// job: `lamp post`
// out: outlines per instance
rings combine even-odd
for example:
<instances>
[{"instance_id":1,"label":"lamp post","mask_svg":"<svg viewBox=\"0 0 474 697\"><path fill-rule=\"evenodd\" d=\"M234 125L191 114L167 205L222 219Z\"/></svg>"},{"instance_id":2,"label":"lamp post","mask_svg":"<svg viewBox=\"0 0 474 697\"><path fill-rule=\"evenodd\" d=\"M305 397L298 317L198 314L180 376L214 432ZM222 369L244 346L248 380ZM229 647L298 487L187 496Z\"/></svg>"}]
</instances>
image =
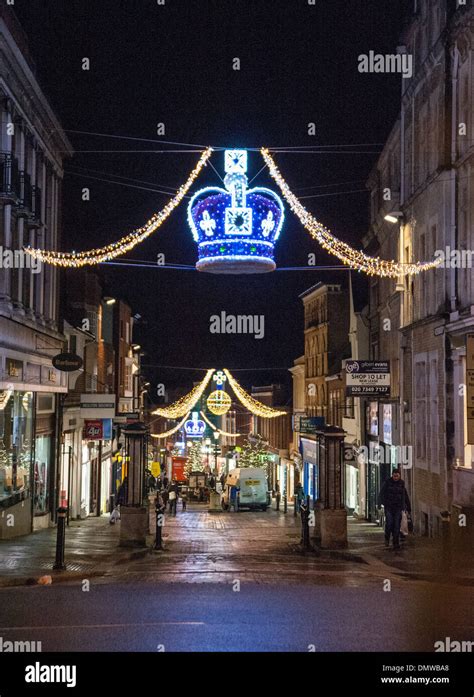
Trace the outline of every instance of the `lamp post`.
<instances>
[{"instance_id":1,"label":"lamp post","mask_svg":"<svg viewBox=\"0 0 474 697\"><path fill-rule=\"evenodd\" d=\"M213 432L214 440L215 440L214 444L215 464L214 471L216 482L217 485L218 466L217 463L218 443L219 438L220 434L217 430Z\"/></svg>"},{"instance_id":2,"label":"lamp post","mask_svg":"<svg viewBox=\"0 0 474 697\"><path fill-rule=\"evenodd\" d=\"M209 456L210 452L211 440L210 438L206 438L204 442L205 442L206 449L207 455L207 468L208 472L210 471Z\"/></svg>"}]
</instances>

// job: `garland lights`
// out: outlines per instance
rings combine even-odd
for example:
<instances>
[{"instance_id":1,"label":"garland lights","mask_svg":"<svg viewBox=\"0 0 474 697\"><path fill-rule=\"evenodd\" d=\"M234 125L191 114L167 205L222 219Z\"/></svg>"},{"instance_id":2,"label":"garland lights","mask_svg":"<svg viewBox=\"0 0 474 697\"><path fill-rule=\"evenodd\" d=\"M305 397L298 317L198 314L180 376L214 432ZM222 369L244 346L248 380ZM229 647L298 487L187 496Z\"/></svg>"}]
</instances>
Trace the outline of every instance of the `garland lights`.
<instances>
[{"instance_id":1,"label":"garland lights","mask_svg":"<svg viewBox=\"0 0 474 697\"><path fill-rule=\"evenodd\" d=\"M201 397L210 381L215 369L209 369L201 382L197 385L188 393L168 407L159 408L152 412L153 415L157 415L172 419L176 419L189 414L196 403Z\"/></svg>"},{"instance_id":2,"label":"garland lights","mask_svg":"<svg viewBox=\"0 0 474 697\"><path fill-rule=\"evenodd\" d=\"M220 435L230 437L235 437L235 438L240 436L243 434L237 433L233 433L222 430L215 426L208 418L203 411L200 411L200 414L205 421L211 428L212 430L217 431Z\"/></svg>"},{"instance_id":3,"label":"garland lights","mask_svg":"<svg viewBox=\"0 0 474 697\"><path fill-rule=\"evenodd\" d=\"M338 258L346 265L363 272L371 276L375 275L395 278L405 275L413 275L436 267L441 263L440 259L429 262L420 262L404 264L393 261L386 261L379 258L369 256L360 251L354 249L334 236L320 223L311 215L292 192L280 172L267 148L262 148L261 153L264 160L269 169L270 174L277 184L291 209L297 216L302 224L324 249Z\"/></svg>"},{"instance_id":4,"label":"garland lights","mask_svg":"<svg viewBox=\"0 0 474 697\"><path fill-rule=\"evenodd\" d=\"M206 374L202 381L197 385L188 393L172 404L167 407L155 409L152 414L171 419L186 417L181 424L182 426L192 410L194 406L202 396L216 369L212 368L207 370ZM229 381L231 387L242 404L252 413L263 418L274 418L279 416L286 415L286 411L280 411L267 406L252 397L244 390L227 369L224 369L224 373ZM236 434L221 432L222 435L235 436ZM211 422L203 415L208 424Z\"/></svg>"},{"instance_id":5,"label":"garland lights","mask_svg":"<svg viewBox=\"0 0 474 697\"><path fill-rule=\"evenodd\" d=\"M229 383L236 395L244 406L252 413L257 416L264 418L273 418L285 415L286 411L280 411L267 406L252 397L247 393L233 377L227 369L223 370L228 379Z\"/></svg>"},{"instance_id":6,"label":"garland lights","mask_svg":"<svg viewBox=\"0 0 474 697\"><path fill-rule=\"evenodd\" d=\"M175 195L160 212L154 214L150 220L142 227L115 242L103 247L80 252L61 252L44 250L28 247L24 248L30 255L43 262L62 267L81 267L87 265L96 265L115 258L124 254L132 249L156 231L169 216L182 200L196 179L212 153L212 148L208 147L201 155L200 159L184 184L180 187Z\"/></svg>"},{"instance_id":7,"label":"garland lights","mask_svg":"<svg viewBox=\"0 0 474 697\"><path fill-rule=\"evenodd\" d=\"M191 412L188 412L182 420L181 422L171 429L167 431L155 434L151 434L152 437L156 438L163 439L173 434L178 431L182 427L189 416Z\"/></svg>"}]
</instances>

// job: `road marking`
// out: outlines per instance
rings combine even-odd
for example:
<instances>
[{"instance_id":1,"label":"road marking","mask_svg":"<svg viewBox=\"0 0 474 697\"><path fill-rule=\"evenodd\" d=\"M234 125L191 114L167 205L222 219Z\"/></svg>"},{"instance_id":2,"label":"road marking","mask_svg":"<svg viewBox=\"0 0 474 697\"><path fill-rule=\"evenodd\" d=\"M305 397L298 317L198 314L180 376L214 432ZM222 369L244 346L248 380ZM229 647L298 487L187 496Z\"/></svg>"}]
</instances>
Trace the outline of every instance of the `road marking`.
<instances>
[{"instance_id":1,"label":"road marking","mask_svg":"<svg viewBox=\"0 0 474 697\"><path fill-rule=\"evenodd\" d=\"M90 628L109 628L136 627L147 627L171 625L205 625L205 622L195 621L172 621L168 622L144 623L101 624L61 625L29 626L7 627L0 627L0 631L34 630L57 629Z\"/></svg>"}]
</instances>

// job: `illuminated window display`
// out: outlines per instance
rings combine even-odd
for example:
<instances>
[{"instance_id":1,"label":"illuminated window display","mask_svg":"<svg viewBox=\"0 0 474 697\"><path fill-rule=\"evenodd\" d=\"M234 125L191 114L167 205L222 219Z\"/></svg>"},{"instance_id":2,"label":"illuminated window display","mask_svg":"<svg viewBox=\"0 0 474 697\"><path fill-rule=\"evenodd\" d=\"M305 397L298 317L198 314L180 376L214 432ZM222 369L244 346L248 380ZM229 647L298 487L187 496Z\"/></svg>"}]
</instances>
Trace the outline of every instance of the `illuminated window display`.
<instances>
[{"instance_id":1,"label":"illuminated window display","mask_svg":"<svg viewBox=\"0 0 474 697\"><path fill-rule=\"evenodd\" d=\"M33 423L33 393L8 390L2 390L0 394L0 507L7 507L13 505L29 496L30 488Z\"/></svg>"},{"instance_id":2,"label":"illuminated window display","mask_svg":"<svg viewBox=\"0 0 474 697\"><path fill-rule=\"evenodd\" d=\"M34 477L34 511L35 515L40 515L48 512L49 494L49 478L51 459L51 435L38 435L35 440Z\"/></svg>"}]
</instances>

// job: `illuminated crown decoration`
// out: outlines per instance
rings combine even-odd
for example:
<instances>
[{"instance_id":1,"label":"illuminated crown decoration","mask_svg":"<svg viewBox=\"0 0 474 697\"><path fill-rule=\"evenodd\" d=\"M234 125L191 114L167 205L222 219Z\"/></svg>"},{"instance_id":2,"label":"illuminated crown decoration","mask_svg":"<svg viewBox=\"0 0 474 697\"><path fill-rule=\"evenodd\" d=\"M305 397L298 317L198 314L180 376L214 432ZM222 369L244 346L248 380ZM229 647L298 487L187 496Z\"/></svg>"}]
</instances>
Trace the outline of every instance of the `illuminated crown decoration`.
<instances>
[{"instance_id":1,"label":"illuminated crown decoration","mask_svg":"<svg viewBox=\"0 0 474 697\"><path fill-rule=\"evenodd\" d=\"M207 187L198 191L192 198L188 207L188 221L198 248L199 259L196 265L197 270L215 273L229 273L234 274L267 272L275 270L274 253L274 245L279 236L284 220L284 208L281 199L270 189L259 187L248 189L247 166L247 150L225 150L225 189L217 187Z\"/></svg>"}]
</instances>

